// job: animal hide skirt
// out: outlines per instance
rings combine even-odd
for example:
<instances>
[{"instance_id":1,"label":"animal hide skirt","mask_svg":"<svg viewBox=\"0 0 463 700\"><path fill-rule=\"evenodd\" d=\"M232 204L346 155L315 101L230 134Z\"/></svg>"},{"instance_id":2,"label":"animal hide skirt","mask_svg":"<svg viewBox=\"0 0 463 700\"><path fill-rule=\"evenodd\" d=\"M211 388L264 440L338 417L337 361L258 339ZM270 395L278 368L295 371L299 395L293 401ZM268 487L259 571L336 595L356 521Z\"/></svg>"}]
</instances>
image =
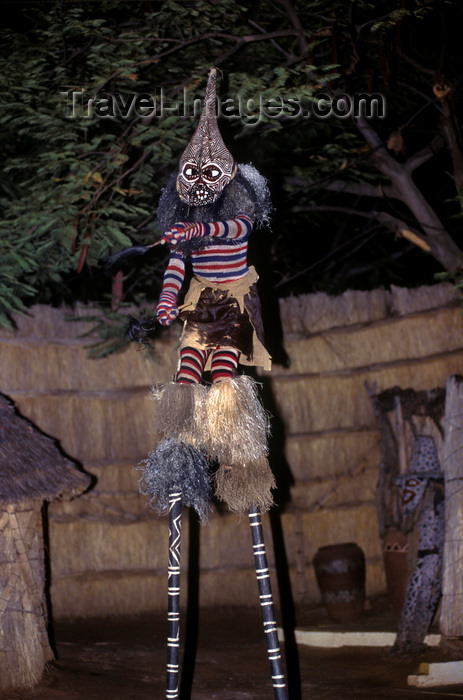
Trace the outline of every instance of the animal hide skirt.
<instances>
[{"instance_id":1,"label":"animal hide skirt","mask_svg":"<svg viewBox=\"0 0 463 700\"><path fill-rule=\"evenodd\" d=\"M184 302L190 307L182 312L181 319L185 321L184 329L181 338L181 347L193 347L212 350L218 347L232 347L240 351L240 364L259 366L269 370L271 366L271 359L263 344L263 328L260 303L256 285L257 277L252 267L248 275L243 279L225 286L215 284L198 277L193 279Z\"/></svg>"}]
</instances>

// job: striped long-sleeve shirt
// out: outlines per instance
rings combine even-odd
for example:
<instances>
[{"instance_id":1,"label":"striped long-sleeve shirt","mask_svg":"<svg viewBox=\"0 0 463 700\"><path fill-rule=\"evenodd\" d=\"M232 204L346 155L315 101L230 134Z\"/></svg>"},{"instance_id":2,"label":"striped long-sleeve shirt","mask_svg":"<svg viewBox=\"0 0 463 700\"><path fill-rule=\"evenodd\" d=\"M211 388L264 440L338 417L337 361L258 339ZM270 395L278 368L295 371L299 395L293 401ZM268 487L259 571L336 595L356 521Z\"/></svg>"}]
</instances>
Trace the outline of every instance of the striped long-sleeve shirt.
<instances>
[{"instance_id":1,"label":"striped long-sleeve shirt","mask_svg":"<svg viewBox=\"0 0 463 700\"><path fill-rule=\"evenodd\" d=\"M200 236L211 239L203 248L191 252L190 257L194 273L214 283L225 284L235 281L245 276L248 271L247 260L248 240L252 230L253 223L251 219L244 215L240 215L233 220L208 223L202 223L196 227L193 235L183 235L184 239ZM168 265L164 275L163 286L160 298L160 306L166 304L171 305L175 302L184 280L186 259L183 253L174 249L171 253ZM220 239L220 243L214 244L214 239Z\"/></svg>"}]
</instances>

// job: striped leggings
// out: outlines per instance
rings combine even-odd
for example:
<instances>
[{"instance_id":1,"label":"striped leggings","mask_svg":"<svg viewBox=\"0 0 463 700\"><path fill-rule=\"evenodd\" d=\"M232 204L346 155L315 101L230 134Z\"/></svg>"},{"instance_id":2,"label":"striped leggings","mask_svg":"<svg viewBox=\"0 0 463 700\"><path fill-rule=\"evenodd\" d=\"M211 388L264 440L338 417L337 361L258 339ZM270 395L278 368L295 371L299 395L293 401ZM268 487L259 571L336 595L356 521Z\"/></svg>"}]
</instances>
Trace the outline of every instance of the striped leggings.
<instances>
[{"instance_id":1,"label":"striped leggings","mask_svg":"<svg viewBox=\"0 0 463 700\"><path fill-rule=\"evenodd\" d=\"M180 349L180 366L176 376L176 383L189 384L200 383L206 362L212 351L211 370L211 381L214 383L222 379L233 376L238 364L240 352L234 348L228 347L219 347L213 350L202 350L190 347L184 347Z\"/></svg>"}]
</instances>

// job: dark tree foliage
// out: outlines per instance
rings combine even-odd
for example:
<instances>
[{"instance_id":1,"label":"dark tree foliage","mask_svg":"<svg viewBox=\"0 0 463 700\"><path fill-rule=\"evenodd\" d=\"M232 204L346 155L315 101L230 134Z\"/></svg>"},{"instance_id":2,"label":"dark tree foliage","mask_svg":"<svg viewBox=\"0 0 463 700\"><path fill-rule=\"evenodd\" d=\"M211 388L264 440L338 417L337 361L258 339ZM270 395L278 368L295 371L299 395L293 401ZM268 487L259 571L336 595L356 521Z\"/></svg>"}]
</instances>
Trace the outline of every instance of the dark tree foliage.
<instances>
[{"instance_id":1,"label":"dark tree foliage","mask_svg":"<svg viewBox=\"0 0 463 700\"><path fill-rule=\"evenodd\" d=\"M393 284L429 284L439 270L458 279L461 262L461 193L463 185L463 163L459 127L462 110L461 75L463 44L459 36L463 13L459 0L386 0L374 3L361 0L279 0L242 3L231 0L192 0L188 2L8 2L7 25L0 34L0 147L3 165L0 177L0 323L9 325L12 315L34 303L93 302L104 351L120 346L127 308L152 308L159 294L166 251L158 246L116 275L105 274L104 258L129 245L147 245L157 240L156 208L159 195L195 127L194 100L202 97L207 73L212 63L222 70L219 107L222 134L239 162L252 162L269 179L275 205L272 228L255 232L251 253L268 285L277 296L321 290L331 292ZM341 97L376 93L386 112L357 117ZM321 112L330 99L329 115Z\"/></svg>"}]
</instances>

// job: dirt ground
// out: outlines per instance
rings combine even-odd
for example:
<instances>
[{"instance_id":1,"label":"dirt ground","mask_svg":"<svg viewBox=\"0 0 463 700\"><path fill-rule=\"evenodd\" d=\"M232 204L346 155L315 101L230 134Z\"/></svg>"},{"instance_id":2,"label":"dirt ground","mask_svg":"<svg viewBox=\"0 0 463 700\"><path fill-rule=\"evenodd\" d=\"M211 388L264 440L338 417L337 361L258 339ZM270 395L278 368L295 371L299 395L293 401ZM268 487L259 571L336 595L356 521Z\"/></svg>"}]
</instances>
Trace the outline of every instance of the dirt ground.
<instances>
[{"instance_id":1,"label":"dirt ground","mask_svg":"<svg viewBox=\"0 0 463 700\"><path fill-rule=\"evenodd\" d=\"M54 628L57 659L46 672L40 684L33 690L0 694L0 700L160 700L165 697L166 625L163 615L153 614L142 618L95 620L56 623ZM193 619L182 620L182 677L181 700L269 700L274 697L259 610L237 608L229 610L200 610ZM289 628L286 632L286 642L282 643L290 700L420 700L463 698L463 685L424 690L407 686L407 676L418 672L419 662L449 660L448 651L433 649L415 658L395 658L390 656L388 648L352 648L326 649L295 645ZM374 622L374 612L365 613L362 625ZM318 611L317 624L325 622ZM311 623L309 614L304 623Z\"/></svg>"}]
</instances>

